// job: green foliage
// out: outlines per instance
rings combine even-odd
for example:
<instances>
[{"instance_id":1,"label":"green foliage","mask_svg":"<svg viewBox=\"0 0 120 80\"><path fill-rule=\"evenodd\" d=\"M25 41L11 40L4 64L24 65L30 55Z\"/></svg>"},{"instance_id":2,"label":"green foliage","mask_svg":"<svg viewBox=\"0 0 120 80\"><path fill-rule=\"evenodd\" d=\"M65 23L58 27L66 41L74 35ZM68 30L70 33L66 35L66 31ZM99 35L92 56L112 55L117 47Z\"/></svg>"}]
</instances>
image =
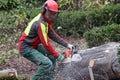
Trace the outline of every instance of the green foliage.
<instances>
[{"instance_id":1,"label":"green foliage","mask_svg":"<svg viewBox=\"0 0 120 80\"><path fill-rule=\"evenodd\" d=\"M20 4L20 0L0 0L0 9L1 9L5 10L3 9L8 10L14 8L15 8Z\"/></svg>"},{"instance_id":2,"label":"green foliage","mask_svg":"<svg viewBox=\"0 0 120 80\"><path fill-rule=\"evenodd\" d=\"M0 27L11 27L9 26L14 27L16 27L18 24L18 22L15 16L10 12L11 13L1 11L0 14Z\"/></svg>"},{"instance_id":3,"label":"green foliage","mask_svg":"<svg viewBox=\"0 0 120 80\"><path fill-rule=\"evenodd\" d=\"M30 80L25 77L19 77L11 76L13 77L7 76L2 76L1 75L0 80Z\"/></svg>"},{"instance_id":4,"label":"green foliage","mask_svg":"<svg viewBox=\"0 0 120 80\"><path fill-rule=\"evenodd\" d=\"M38 7L39 5L38 6L36 5L40 3L30 2L32 3L22 2L21 3L21 4L16 6L16 9L15 7L8 11L6 9L1 11L0 12L0 44L7 44L11 42L13 42L10 44L17 43L18 41L17 37L19 37L21 33L27 25L30 20L37 15L40 11L40 7ZM35 4L37 7L37 8L34 6ZM22 31L19 31L20 30Z\"/></svg>"},{"instance_id":5,"label":"green foliage","mask_svg":"<svg viewBox=\"0 0 120 80\"><path fill-rule=\"evenodd\" d=\"M120 64L120 45L118 48L118 60Z\"/></svg>"},{"instance_id":6,"label":"green foliage","mask_svg":"<svg viewBox=\"0 0 120 80\"><path fill-rule=\"evenodd\" d=\"M6 76L2 76L1 78L0 76L0 80L18 80L16 77L12 76L13 77Z\"/></svg>"},{"instance_id":7,"label":"green foliage","mask_svg":"<svg viewBox=\"0 0 120 80\"><path fill-rule=\"evenodd\" d=\"M19 6L21 6L25 7L26 6L27 7L40 7L43 3L45 0L0 0L0 9L9 11L10 10L14 8L19 8ZM26 5L24 6L22 5Z\"/></svg>"},{"instance_id":8,"label":"green foliage","mask_svg":"<svg viewBox=\"0 0 120 80\"><path fill-rule=\"evenodd\" d=\"M59 5L60 9L65 10L89 10L95 8L102 7L106 7L108 5L120 3L116 0L57 0Z\"/></svg>"},{"instance_id":9,"label":"green foliage","mask_svg":"<svg viewBox=\"0 0 120 80\"><path fill-rule=\"evenodd\" d=\"M18 9L10 11L9 12L9 13L5 11L1 11L0 14L0 38L1 36L0 40L0 44L4 43L13 42L13 43L16 42L17 42L16 36L17 37L18 36L19 33L18 32L18 28L20 29L24 28L25 26L21 24L24 24L28 21L26 13L21 9L22 10L16 10ZM18 25L21 25L20 28L19 27ZM17 35L16 33L17 33L18 33Z\"/></svg>"},{"instance_id":10,"label":"green foliage","mask_svg":"<svg viewBox=\"0 0 120 80\"><path fill-rule=\"evenodd\" d=\"M100 9L96 8L95 9L88 11L61 11L61 13L59 13L58 18L57 18L55 23L54 24L55 28L56 27L60 26L64 28L62 29L67 29L65 30L69 32L72 28L73 30L71 31L75 31L81 35L86 31L91 29L95 26L101 27L99 26L101 26L115 23L120 24L120 14L119 16L120 12L120 4L118 4L116 5L109 6L102 8L98 8Z\"/></svg>"},{"instance_id":11,"label":"green foliage","mask_svg":"<svg viewBox=\"0 0 120 80\"><path fill-rule=\"evenodd\" d=\"M85 10L89 8L90 8L91 4L93 1L94 0L58 0L58 2L60 9L65 10Z\"/></svg>"},{"instance_id":12,"label":"green foliage","mask_svg":"<svg viewBox=\"0 0 120 80\"><path fill-rule=\"evenodd\" d=\"M87 42L89 47L98 46L105 43L109 42L113 42L111 41L116 42L120 41L120 25L116 24L111 24L113 25L104 26L97 28L99 27L94 27L94 28L84 33L84 35L83 35Z\"/></svg>"},{"instance_id":13,"label":"green foliage","mask_svg":"<svg viewBox=\"0 0 120 80\"><path fill-rule=\"evenodd\" d=\"M58 0L59 7L62 9L72 9L73 7L73 0Z\"/></svg>"},{"instance_id":14,"label":"green foliage","mask_svg":"<svg viewBox=\"0 0 120 80\"><path fill-rule=\"evenodd\" d=\"M0 65L5 64L7 60L15 58L13 59L16 59L18 58L18 51L15 49L7 51L0 51ZM0 80L1 80L1 79L0 78Z\"/></svg>"},{"instance_id":15,"label":"green foliage","mask_svg":"<svg viewBox=\"0 0 120 80\"><path fill-rule=\"evenodd\" d=\"M41 9L40 8L36 8L34 9L30 10L32 11L27 12L27 16L28 15L30 20L40 13L41 11Z\"/></svg>"},{"instance_id":16,"label":"green foliage","mask_svg":"<svg viewBox=\"0 0 120 80\"><path fill-rule=\"evenodd\" d=\"M6 11L6 9L2 11L0 11L0 27L3 27L1 28L6 27L15 27L19 25L19 24L23 24L27 23L30 19L37 15L40 11L40 6L39 8L35 8L34 4L35 5L38 7L37 5L39 5L39 3L34 3L36 1L33 1L33 3L22 2L21 1L20 5L16 5L16 8L15 8L11 10L8 11L10 12ZM18 3L20 1L14 0L8 0L8 4L10 1L11 3L11 8L14 8L12 6L13 6ZM3 0L1 1L5 2ZM14 4L14 5L12 4L13 2Z\"/></svg>"}]
</instances>

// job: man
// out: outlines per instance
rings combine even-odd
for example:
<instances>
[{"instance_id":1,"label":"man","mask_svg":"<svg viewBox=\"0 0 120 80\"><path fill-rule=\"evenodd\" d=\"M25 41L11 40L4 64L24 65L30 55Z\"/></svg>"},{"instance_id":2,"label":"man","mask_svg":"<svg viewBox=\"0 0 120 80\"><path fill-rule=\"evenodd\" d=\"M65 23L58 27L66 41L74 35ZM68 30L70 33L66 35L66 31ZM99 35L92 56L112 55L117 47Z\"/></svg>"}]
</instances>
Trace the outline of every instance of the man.
<instances>
[{"instance_id":1,"label":"man","mask_svg":"<svg viewBox=\"0 0 120 80\"><path fill-rule=\"evenodd\" d=\"M22 56L26 58L32 62L38 65L38 69L32 78L32 80L51 80L53 76L54 67L55 67L56 60L62 61L63 59L68 57L72 52L72 50L74 47L74 46L66 42L59 36L56 33L53 29L52 26L53 19L54 19L58 12L58 4L53 0L47 0L44 4L42 8L43 9L41 14L38 15L30 22L19 40L18 44L18 48L19 52ZM65 47L69 48L71 50L67 50L63 52L65 54L60 54L57 52L55 50L51 44L49 38Z\"/></svg>"}]
</instances>

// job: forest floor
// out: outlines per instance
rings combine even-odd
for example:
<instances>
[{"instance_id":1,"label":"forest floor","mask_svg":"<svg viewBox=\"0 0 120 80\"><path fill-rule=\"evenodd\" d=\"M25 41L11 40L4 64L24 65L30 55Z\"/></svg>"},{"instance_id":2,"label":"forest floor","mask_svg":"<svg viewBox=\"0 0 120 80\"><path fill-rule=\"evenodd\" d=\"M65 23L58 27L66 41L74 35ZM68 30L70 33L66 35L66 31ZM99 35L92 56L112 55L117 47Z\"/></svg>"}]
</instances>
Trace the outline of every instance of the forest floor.
<instances>
[{"instance_id":1,"label":"forest floor","mask_svg":"<svg viewBox=\"0 0 120 80\"><path fill-rule=\"evenodd\" d=\"M13 51L13 53L11 52L12 53L8 52L10 53L7 52L12 49L15 50L13 49L17 50L17 46L14 44L15 45L4 47L0 47L0 54L1 52L0 56L0 60L1 59L3 58L3 54L2 56L1 53L2 55L4 51L5 58L4 56L5 59L2 61L1 62L0 66L0 70L9 69L13 68L17 70L18 77L19 76L21 76L29 78L32 76L37 69L37 66L31 62L24 58L20 56L19 55L17 52L18 51ZM76 45L80 48L78 49L84 49L88 46L86 46L86 41L84 39L78 38L67 38L66 40L70 43L74 45ZM52 43L55 48L58 52L62 52L62 50L68 49L61 46L56 43L55 44L52 40ZM9 55L9 59L8 57Z\"/></svg>"}]
</instances>

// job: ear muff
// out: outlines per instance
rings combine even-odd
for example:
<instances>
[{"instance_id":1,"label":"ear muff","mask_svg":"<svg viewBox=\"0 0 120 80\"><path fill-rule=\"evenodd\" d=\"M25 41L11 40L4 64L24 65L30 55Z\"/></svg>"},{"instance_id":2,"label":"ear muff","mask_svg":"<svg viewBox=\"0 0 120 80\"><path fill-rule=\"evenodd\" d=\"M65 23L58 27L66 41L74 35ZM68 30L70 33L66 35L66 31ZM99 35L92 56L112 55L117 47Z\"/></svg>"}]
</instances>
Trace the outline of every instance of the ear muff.
<instances>
[{"instance_id":1,"label":"ear muff","mask_svg":"<svg viewBox=\"0 0 120 80\"><path fill-rule=\"evenodd\" d=\"M42 9L42 10L43 15L46 11L47 4L45 4Z\"/></svg>"},{"instance_id":2,"label":"ear muff","mask_svg":"<svg viewBox=\"0 0 120 80\"><path fill-rule=\"evenodd\" d=\"M46 11L46 10L43 6L42 11L43 15Z\"/></svg>"}]
</instances>

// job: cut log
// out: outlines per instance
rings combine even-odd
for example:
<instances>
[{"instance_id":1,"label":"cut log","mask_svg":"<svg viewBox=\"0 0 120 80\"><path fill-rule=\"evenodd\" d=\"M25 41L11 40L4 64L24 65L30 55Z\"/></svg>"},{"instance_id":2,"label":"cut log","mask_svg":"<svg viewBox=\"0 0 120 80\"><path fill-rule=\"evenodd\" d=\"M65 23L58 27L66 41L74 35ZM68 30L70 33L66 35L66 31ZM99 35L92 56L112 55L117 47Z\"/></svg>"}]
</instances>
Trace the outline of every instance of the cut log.
<instances>
[{"instance_id":1,"label":"cut log","mask_svg":"<svg viewBox=\"0 0 120 80\"><path fill-rule=\"evenodd\" d=\"M57 67L55 73L56 71L55 75L54 80L91 80L89 69L88 70L90 60L94 60L94 63L91 63L92 67L93 76L94 80L109 80L116 79L118 80L118 77L120 80L120 75L119 77L120 71L120 65L118 61L118 48L120 45L120 43L110 42L110 43L88 49L83 50L79 50L77 54L81 56L81 59L79 60L75 60L77 61L73 60L67 62L69 63L58 63L56 67Z\"/></svg>"},{"instance_id":2,"label":"cut log","mask_svg":"<svg viewBox=\"0 0 120 80\"><path fill-rule=\"evenodd\" d=\"M12 68L10 69L1 70L0 73L0 77L5 76L13 76L17 77L17 71L15 69Z\"/></svg>"}]
</instances>

